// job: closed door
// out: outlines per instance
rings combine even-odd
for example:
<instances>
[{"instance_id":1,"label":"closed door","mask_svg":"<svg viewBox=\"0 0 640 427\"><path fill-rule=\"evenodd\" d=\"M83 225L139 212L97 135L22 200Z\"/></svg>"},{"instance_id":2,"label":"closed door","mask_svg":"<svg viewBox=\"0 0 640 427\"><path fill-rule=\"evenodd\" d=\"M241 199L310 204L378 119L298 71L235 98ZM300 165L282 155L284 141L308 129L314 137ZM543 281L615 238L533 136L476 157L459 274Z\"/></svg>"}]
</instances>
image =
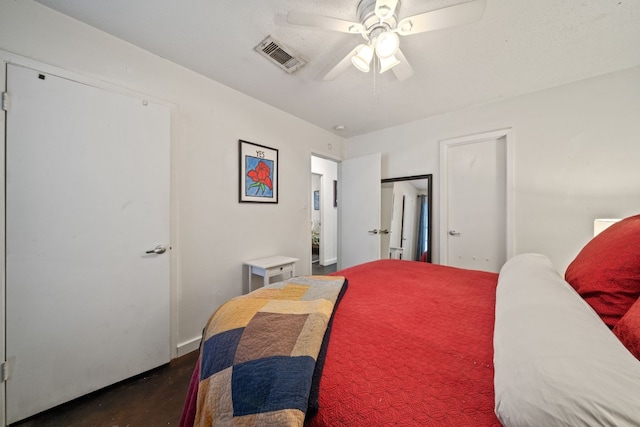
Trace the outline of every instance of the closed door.
<instances>
[{"instance_id":1,"label":"closed door","mask_svg":"<svg viewBox=\"0 0 640 427\"><path fill-rule=\"evenodd\" d=\"M446 224L445 235L447 251L446 264L457 267L498 272L506 260L506 138L500 137L447 146L447 165Z\"/></svg>"},{"instance_id":2,"label":"closed door","mask_svg":"<svg viewBox=\"0 0 640 427\"><path fill-rule=\"evenodd\" d=\"M340 169L341 175L339 180L342 192L339 192L340 238L341 250L339 267L344 268L380 258L380 236L379 231L381 220L381 157L380 153L342 161Z\"/></svg>"},{"instance_id":3,"label":"closed door","mask_svg":"<svg viewBox=\"0 0 640 427\"><path fill-rule=\"evenodd\" d=\"M169 335L169 254L164 252L169 243L169 108L133 97L107 91L27 68L10 65L7 72L7 84L12 103L7 114L6 225L6 354L11 366L11 376L6 384L7 421L11 423L82 395L168 362L170 358Z\"/></svg>"},{"instance_id":4,"label":"closed door","mask_svg":"<svg viewBox=\"0 0 640 427\"><path fill-rule=\"evenodd\" d=\"M393 206L393 184L389 183L383 183L381 187L381 229L389 231L390 232L381 234L380 239L381 248L380 257L382 259L386 259L390 258L391 252L391 236L393 235L392 228Z\"/></svg>"},{"instance_id":5,"label":"closed door","mask_svg":"<svg viewBox=\"0 0 640 427\"><path fill-rule=\"evenodd\" d=\"M390 245L392 252L393 258L401 258L403 246L402 245L402 226L404 203L404 195L400 192L397 191L396 185L394 185L393 196L393 206L391 223L390 234Z\"/></svg>"}]
</instances>

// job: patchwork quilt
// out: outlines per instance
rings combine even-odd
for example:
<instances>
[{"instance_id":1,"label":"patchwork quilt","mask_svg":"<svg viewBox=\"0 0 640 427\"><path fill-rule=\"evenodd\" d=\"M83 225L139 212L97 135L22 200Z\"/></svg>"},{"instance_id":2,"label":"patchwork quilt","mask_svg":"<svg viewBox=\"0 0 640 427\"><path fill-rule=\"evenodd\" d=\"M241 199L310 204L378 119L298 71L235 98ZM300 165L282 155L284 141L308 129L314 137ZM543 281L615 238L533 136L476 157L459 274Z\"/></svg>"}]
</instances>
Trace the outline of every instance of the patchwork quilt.
<instances>
[{"instance_id":1,"label":"patchwork quilt","mask_svg":"<svg viewBox=\"0 0 640 427\"><path fill-rule=\"evenodd\" d=\"M311 276L294 278L283 282L271 284L245 295L232 299L219 308L210 319L204 331L201 354L195 426L303 426L307 412L312 410L317 397L319 375L322 368L322 356L326 348L332 315L346 287L346 278L338 276Z\"/></svg>"}]
</instances>

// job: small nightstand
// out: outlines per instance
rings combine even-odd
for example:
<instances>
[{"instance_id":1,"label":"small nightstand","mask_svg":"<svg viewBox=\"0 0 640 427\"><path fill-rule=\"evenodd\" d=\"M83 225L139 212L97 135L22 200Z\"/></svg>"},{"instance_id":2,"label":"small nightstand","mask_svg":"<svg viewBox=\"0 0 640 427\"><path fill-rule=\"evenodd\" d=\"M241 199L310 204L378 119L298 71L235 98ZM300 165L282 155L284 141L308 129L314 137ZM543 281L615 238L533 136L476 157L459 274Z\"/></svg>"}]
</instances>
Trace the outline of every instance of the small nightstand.
<instances>
[{"instance_id":1,"label":"small nightstand","mask_svg":"<svg viewBox=\"0 0 640 427\"><path fill-rule=\"evenodd\" d=\"M244 262L249 268L248 279L249 277L249 292L252 292L252 275L263 276L263 286L267 285L271 277L287 273L291 273L291 277L295 277L295 263L299 259L283 256L275 256L248 261Z\"/></svg>"}]
</instances>

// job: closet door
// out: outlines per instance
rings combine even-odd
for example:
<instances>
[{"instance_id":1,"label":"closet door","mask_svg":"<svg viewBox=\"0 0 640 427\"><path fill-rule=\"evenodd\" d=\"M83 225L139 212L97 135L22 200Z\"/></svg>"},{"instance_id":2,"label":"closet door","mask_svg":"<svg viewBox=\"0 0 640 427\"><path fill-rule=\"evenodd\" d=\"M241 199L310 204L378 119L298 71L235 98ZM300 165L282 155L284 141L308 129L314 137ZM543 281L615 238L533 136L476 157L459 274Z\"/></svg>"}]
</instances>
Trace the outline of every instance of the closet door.
<instances>
[{"instance_id":1,"label":"closet door","mask_svg":"<svg viewBox=\"0 0 640 427\"><path fill-rule=\"evenodd\" d=\"M499 137L447 146L447 173L446 178L448 187L446 213L446 223L448 227L446 237L448 251L446 261L447 265L463 268L498 272L507 259L506 194L506 137Z\"/></svg>"},{"instance_id":2,"label":"closet door","mask_svg":"<svg viewBox=\"0 0 640 427\"><path fill-rule=\"evenodd\" d=\"M5 330L6 332L5 299L6 291L4 278L5 276L5 267L4 263L0 263L0 355L5 355ZM4 426L6 410L5 389L5 384L0 381L0 426ZM6 113L0 109L0 147L5 147L5 135ZM5 188L5 150L0 149L0 188ZM6 92L6 63L0 58L0 92ZM5 198L0 196L0 221L4 224L5 218ZM5 228L3 224L0 226L0 242L5 242ZM5 260L5 249L4 245L0 244L0 259Z\"/></svg>"},{"instance_id":3,"label":"closet door","mask_svg":"<svg viewBox=\"0 0 640 427\"><path fill-rule=\"evenodd\" d=\"M163 106L19 66L8 65L7 85L12 100L7 114L6 251L6 350L12 374L6 384L7 421L11 423L165 363L170 359L169 336L170 324L169 254L162 251L163 247L169 250L169 109Z\"/></svg>"}]
</instances>

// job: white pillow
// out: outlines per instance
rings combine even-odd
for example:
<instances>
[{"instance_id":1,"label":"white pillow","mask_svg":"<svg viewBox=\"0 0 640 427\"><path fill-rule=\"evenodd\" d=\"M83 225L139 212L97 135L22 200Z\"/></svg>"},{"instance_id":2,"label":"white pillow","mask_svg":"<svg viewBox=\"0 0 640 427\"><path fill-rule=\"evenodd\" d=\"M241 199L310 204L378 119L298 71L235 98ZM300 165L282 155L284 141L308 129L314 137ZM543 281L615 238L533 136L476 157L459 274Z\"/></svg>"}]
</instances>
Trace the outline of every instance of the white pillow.
<instances>
[{"instance_id":1,"label":"white pillow","mask_svg":"<svg viewBox=\"0 0 640 427\"><path fill-rule=\"evenodd\" d=\"M510 259L503 267L499 276L496 301L496 315L494 335L495 399L495 412L502 424L508 426L640 426L640 363L621 343L591 308L557 272L546 256L535 254L523 254Z\"/></svg>"}]
</instances>

